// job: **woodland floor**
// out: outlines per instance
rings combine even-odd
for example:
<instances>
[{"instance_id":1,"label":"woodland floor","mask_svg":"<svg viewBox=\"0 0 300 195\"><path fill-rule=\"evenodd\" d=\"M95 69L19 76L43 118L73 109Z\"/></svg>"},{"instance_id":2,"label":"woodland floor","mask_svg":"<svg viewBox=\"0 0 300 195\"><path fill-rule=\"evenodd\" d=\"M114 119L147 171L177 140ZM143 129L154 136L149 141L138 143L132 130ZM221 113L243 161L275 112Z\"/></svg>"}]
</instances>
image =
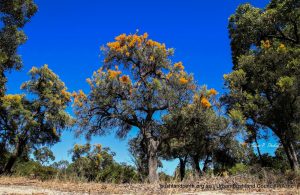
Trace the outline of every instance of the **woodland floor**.
<instances>
[{"instance_id":1,"label":"woodland floor","mask_svg":"<svg viewBox=\"0 0 300 195\"><path fill-rule=\"evenodd\" d=\"M213 178L201 179L196 182L168 183L168 185L177 185L176 189L174 186L166 188L161 186L165 184L114 184L94 183L72 182L61 181L57 180L47 181L40 181L35 179L31 179L18 177L0 177L0 194L11 195L31 194L38 195L52 195L56 194L67 195L96 194L201 194L205 195L222 194L238 194L242 195L249 194L268 194L272 195L281 194L300 194L300 188L295 186L283 187L277 187L273 188L258 186L261 184L256 184L257 187L250 189L243 189L229 188L220 190L216 188L209 190L200 187L207 185L212 185L218 186L223 185L227 185L232 182L240 184L244 184L246 183L241 183L231 178L223 179L225 178ZM191 187L190 188L191 184L195 186ZM182 184L179 188L178 186Z\"/></svg>"}]
</instances>

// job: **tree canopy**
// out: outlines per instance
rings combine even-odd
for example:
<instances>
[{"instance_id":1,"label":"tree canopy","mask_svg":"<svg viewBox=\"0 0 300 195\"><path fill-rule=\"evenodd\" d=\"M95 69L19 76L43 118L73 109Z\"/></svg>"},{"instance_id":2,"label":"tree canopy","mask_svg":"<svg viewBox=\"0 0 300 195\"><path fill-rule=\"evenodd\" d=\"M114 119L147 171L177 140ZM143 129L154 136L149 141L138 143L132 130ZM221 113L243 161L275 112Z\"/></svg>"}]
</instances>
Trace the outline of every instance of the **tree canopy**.
<instances>
[{"instance_id":1,"label":"tree canopy","mask_svg":"<svg viewBox=\"0 0 300 195\"><path fill-rule=\"evenodd\" d=\"M117 135L122 138L130 131L132 126L138 127L146 141L147 149L148 168L149 180L154 181L158 178L156 173L157 161L157 149L163 137L160 130L162 122L160 117L155 117L163 114L169 109L188 98L190 92L195 86L193 82L193 77L184 71L184 67L181 62L173 64L169 58L173 53L173 49L167 49L165 45L148 38L148 33L141 35L136 34L128 35L123 34L115 38L115 42L108 43L107 46L102 48L105 58L103 67L93 74L92 78L87 80L91 87L90 93L86 95L81 91L75 95L75 110L81 130L85 132L87 136L99 134L104 134L109 129L117 128ZM123 74L119 67L123 69Z\"/></svg>"},{"instance_id":2,"label":"tree canopy","mask_svg":"<svg viewBox=\"0 0 300 195\"><path fill-rule=\"evenodd\" d=\"M0 33L0 93L1 97L4 93L5 89L6 78L4 73L9 70L15 69L19 70L22 66L22 61L20 57L17 52L18 47L25 42L27 38L24 32L21 30L24 26L31 18L37 11L37 7L33 0L0 0L0 12L1 14L0 19L1 23L0 28L1 26Z\"/></svg>"},{"instance_id":3,"label":"tree canopy","mask_svg":"<svg viewBox=\"0 0 300 195\"><path fill-rule=\"evenodd\" d=\"M17 158L20 157L26 148L32 148L40 145L49 144L53 144L60 140L60 131L72 125L72 118L65 110L68 104L71 100L71 94L67 90L64 83L60 80L58 76L49 69L47 65L40 68L33 67L29 72L31 79L28 81L22 84L21 88L26 92L27 96L24 94L8 94L1 98L0 113L0 138L7 150L12 150L12 153L3 169L4 172L10 172Z\"/></svg>"},{"instance_id":4,"label":"tree canopy","mask_svg":"<svg viewBox=\"0 0 300 195\"><path fill-rule=\"evenodd\" d=\"M300 30L300 2L296 0L273 0L263 9L256 8L248 4L239 6L235 14L230 17L229 29L231 41L232 56L234 65L233 72L224 76L226 82L226 86L230 89L229 93L225 95L224 100L227 104L229 113L240 113L240 115L248 125L260 126L255 129L266 128L271 129L280 140L284 148L289 160L292 169L297 170L299 166L295 148L298 144L300 132L300 66Z\"/></svg>"}]
</instances>

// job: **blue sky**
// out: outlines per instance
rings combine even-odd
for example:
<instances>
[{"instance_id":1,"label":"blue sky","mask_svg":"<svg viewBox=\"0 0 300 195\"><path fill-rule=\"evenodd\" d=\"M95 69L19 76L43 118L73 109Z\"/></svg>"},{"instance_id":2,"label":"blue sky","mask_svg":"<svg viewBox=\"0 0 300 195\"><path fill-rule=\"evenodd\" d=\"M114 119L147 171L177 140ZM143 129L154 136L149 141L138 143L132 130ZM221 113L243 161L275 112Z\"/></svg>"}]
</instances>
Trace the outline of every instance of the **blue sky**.
<instances>
[{"instance_id":1,"label":"blue sky","mask_svg":"<svg viewBox=\"0 0 300 195\"><path fill-rule=\"evenodd\" d=\"M76 0L36 0L39 10L30 23L24 29L28 37L28 41L20 47L19 52L22 56L24 64L23 71L8 73L8 93L20 93L19 85L28 79L27 73L32 66L41 66L46 63L65 83L70 91L75 91L82 89L87 93L89 88L85 80L102 65L100 46L105 44L121 33L134 33L138 28L140 33L148 32L151 39L166 43L167 47L175 48L174 61L182 61L188 72L192 72L199 84L206 84L210 88L214 88L221 92L223 91L223 74L229 73L232 67L231 56L227 27L228 23L228 18L235 10L239 4L248 2L259 7L263 7L269 2L265 0L174 0L170 1L154 0L150 1L132 0L96 0L82 1ZM131 162L127 144L128 139L134 136L136 130L131 132L127 139L120 141L112 135L101 137L94 137L91 143L99 143L106 147L110 147L116 154L116 160L120 162ZM62 159L69 160L68 150L76 143L85 143L84 138L74 138L73 131L65 131L59 143L52 147L57 161ZM171 174L177 164L177 160L169 163L164 163L164 171Z\"/></svg>"}]
</instances>

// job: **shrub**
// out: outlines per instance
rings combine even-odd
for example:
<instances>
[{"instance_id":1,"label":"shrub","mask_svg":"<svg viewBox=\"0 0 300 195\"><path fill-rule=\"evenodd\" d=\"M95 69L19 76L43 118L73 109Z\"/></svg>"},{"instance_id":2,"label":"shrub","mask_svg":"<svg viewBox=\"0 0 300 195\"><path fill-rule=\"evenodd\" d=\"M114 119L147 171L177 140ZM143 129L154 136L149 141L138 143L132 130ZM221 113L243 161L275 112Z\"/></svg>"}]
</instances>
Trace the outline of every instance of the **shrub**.
<instances>
[{"instance_id":1,"label":"shrub","mask_svg":"<svg viewBox=\"0 0 300 195\"><path fill-rule=\"evenodd\" d=\"M52 167L47 166L43 166L39 163L34 161L28 161L26 162L19 162L15 167L14 171L14 175L19 176L30 177L39 179L44 180L52 179L53 178L57 175L58 171L58 170Z\"/></svg>"},{"instance_id":2,"label":"shrub","mask_svg":"<svg viewBox=\"0 0 300 195\"><path fill-rule=\"evenodd\" d=\"M243 174L244 173L248 172L248 168L249 168L248 166L242 163L238 163L236 164L231 168L228 170L231 175Z\"/></svg>"}]
</instances>

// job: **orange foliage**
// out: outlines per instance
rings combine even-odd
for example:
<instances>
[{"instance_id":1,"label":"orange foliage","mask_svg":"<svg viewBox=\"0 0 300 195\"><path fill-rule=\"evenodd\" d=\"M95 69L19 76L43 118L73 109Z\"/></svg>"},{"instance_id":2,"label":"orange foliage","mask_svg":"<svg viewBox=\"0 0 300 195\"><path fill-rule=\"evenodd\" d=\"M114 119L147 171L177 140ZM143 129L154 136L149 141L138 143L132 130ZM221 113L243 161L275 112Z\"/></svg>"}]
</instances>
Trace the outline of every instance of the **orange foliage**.
<instances>
[{"instance_id":1,"label":"orange foliage","mask_svg":"<svg viewBox=\"0 0 300 195\"><path fill-rule=\"evenodd\" d=\"M186 78L182 77L179 79L179 82L182 84L187 84L189 82Z\"/></svg>"},{"instance_id":2,"label":"orange foliage","mask_svg":"<svg viewBox=\"0 0 300 195\"><path fill-rule=\"evenodd\" d=\"M211 105L208 99L204 97L202 97L201 101L201 105L206 108L212 107L211 106Z\"/></svg>"}]
</instances>

